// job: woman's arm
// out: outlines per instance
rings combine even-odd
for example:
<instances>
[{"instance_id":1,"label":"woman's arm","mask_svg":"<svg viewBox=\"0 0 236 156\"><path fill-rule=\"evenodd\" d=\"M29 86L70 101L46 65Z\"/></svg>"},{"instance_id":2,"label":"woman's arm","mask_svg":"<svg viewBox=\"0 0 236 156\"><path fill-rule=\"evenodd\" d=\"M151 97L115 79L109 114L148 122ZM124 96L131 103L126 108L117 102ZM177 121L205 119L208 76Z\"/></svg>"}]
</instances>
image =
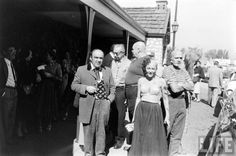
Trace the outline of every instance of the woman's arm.
<instances>
[{"instance_id":1,"label":"woman's arm","mask_svg":"<svg viewBox=\"0 0 236 156\"><path fill-rule=\"evenodd\" d=\"M161 86L161 88L162 96L165 109L165 113L166 115L164 120L164 124L165 122L169 127L169 106L168 95L167 86L165 81L164 78Z\"/></svg>"}]
</instances>

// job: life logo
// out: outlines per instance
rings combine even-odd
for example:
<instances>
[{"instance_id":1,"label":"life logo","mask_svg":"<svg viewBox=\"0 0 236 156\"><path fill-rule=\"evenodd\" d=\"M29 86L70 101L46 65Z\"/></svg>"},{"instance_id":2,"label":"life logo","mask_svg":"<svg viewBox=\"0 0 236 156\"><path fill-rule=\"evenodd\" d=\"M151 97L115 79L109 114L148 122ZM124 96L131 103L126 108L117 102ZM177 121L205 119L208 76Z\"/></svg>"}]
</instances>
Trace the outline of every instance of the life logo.
<instances>
[{"instance_id":1,"label":"life logo","mask_svg":"<svg viewBox=\"0 0 236 156\"><path fill-rule=\"evenodd\" d=\"M198 145L199 153L203 154L207 154L207 155L211 154L216 155L214 154L227 155L236 155L236 139L234 137L227 135L228 136L222 135L214 138L206 136L199 136L198 139Z\"/></svg>"}]
</instances>

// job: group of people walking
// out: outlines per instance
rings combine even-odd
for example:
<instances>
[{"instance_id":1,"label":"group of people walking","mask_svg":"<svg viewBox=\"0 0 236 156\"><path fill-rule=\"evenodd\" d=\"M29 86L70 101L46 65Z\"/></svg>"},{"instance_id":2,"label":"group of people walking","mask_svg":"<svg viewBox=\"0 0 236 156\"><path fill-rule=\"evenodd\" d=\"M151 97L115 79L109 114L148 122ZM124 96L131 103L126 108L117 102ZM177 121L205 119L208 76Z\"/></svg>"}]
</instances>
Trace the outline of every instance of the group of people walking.
<instances>
[{"instance_id":1,"label":"group of people walking","mask_svg":"<svg viewBox=\"0 0 236 156\"><path fill-rule=\"evenodd\" d=\"M125 49L123 44L113 44L111 52L104 57L104 53L98 49L94 49L91 53L89 63L78 68L71 86L72 90L80 94L79 103L79 121L83 124L84 142L84 150L85 156L99 156L106 155L106 134L109 120L114 114L110 112L111 105L115 105L118 111L117 135L114 147L116 149L121 148L125 140L129 138L128 134L132 134L132 141L130 141L131 146L128 150L128 155L133 156L151 156L176 155L180 153L180 149L181 141L185 125L186 115L186 106L188 91L193 90L193 83L188 73L183 67L183 53L180 51L173 51L171 55L171 65L164 68L162 77L157 76L158 64L152 57L147 55L145 49L145 43L138 41L132 47L132 51L134 59L130 61L125 54ZM125 120L127 113L130 122ZM127 131L133 131L133 133L127 133Z\"/></svg>"}]
</instances>

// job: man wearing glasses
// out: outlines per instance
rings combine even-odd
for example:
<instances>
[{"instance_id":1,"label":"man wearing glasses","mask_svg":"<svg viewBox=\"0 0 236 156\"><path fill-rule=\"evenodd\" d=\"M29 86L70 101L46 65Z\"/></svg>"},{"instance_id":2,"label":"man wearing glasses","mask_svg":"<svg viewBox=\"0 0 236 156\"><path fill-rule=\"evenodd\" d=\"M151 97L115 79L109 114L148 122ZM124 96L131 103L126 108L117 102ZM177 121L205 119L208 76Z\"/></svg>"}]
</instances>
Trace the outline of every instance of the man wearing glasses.
<instances>
[{"instance_id":1,"label":"man wearing glasses","mask_svg":"<svg viewBox=\"0 0 236 156\"><path fill-rule=\"evenodd\" d=\"M168 129L168 134L170 138L169 147L169 155L171 156L179 154L181 154L179 150L180 149L181 141L185 125L186 115L186 103L185 99L186 95L186 92L192 90L193 88L193 83L188 73L185 69L183 63L183 53L180 51L176 50L172 52L171 57L171 65L166 67L163 71L163 77L166 81L168 87L169 95L169 103L170 125Z\"/></svg>"},{"instance_id":2,"label":"man wearing glasses","mask_svg":"<svg viewBox=\"0 0 236 156\"><path fill-rule=\"evenodd\" d=\"M123 144L125 139L125 130L124 126L125 114L126 108L124 102L125 104L125 79L127 71L131 61L125 56L125 49L123 44L115 44L113 49L114 59L111 64L111 69L112 73L116 88L115 99L116 109L117 107L118 113L118 119L117 132L116 143L114 146L115 149L119 149Z\"/></svg>"}]
</instances>

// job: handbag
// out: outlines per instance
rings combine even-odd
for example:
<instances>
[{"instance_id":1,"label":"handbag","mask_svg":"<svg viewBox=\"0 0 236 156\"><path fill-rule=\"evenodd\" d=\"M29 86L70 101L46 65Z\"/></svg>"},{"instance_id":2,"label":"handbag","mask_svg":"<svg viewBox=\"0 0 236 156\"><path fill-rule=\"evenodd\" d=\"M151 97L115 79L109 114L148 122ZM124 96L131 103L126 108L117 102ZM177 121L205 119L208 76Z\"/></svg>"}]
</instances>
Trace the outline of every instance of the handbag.
<instances>
[{"instance_id":1,"label":"handbag","mask_svg":"<svg viewBox=\"0 0 236 156\"><path fill-rule=\"evenodd\" d=\"M127 135L126 143L129 145L132 143L133 129L131 130L128 128L126 126L128 126L132 124L134 124L130 122L129 115L128 111L126 111L125 116L125 121L126 125L125 125L126 129Z\"/></svg>"}]
</instances>

